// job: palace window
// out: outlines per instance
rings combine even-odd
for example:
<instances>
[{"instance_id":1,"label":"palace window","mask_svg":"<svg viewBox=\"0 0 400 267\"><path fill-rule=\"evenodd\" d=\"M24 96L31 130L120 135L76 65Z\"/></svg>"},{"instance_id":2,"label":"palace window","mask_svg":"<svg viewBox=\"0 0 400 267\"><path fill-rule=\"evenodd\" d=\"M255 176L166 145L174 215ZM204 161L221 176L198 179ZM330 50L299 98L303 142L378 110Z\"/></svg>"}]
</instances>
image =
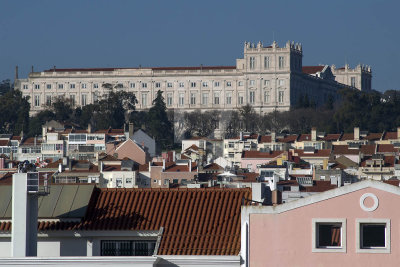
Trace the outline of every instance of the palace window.
<instances>
[{"instance_id":1,"label":"palace window","mask_svg":"<svg viewBox=\"0 0 400 267\"><path fill-rule=\"evenodd\" d=\"M238 86L243 86L243 81L239 81L238 84Z\"/></svg>"},{"instance_id":2,"label":"palace window","mask_svg":"<svg viewBox=\"0 0 400 267\"><path fill-rule=\"evenodd\" d=\"M46 88L48 89L52 89L52 85L50 84L46 84Z\"/></svg>"},{"instance_id":3,"label":"palace window","mask_svg":"<svg viewBox=\"0 0 400 267\"><path fill-rule=\"evenodd\" d=\"M184 104L184 98L185 94L184 93L180 93L179 96L179 106L183 106Z\"/></svg>"},{"instance_id":4,"label":"palace window","mask_svg":"<svg viewBox=\"0 0 400 267\"><path fill-rule=\"evenodd\" d=\"M255 102L255 91L250 91L249 93L250 99L249 100L251 104L254 104Z\"/></svg>"},{"instance_id":5,"label":"palace window","mask_svg":"<svg viewBox=\"0 0 400 267\"><path fill-rule=\"evenodd\" d=\"M82 89L86 89L87 88L87 84L86 83L82 83L81 86Z\"/></svg>"},{"instance_id":6,"label":"palace window","mask_svg":"<svg viewBox=\"0 0 400 267\"><path fill-rule=\"evenodd\" d=\"M351 86L354 87L356 86L356 77L351 77Z\"/></svg>"},{"instance_id":7,"label":"palace window","mask_svg":"<svg viewBox=\"0 0 400 267\"><path fill-rule=\"evenodd\" d=\"M168 82L167 85L168 88L172 88L173 87L173 83L172 82Z\"/></svg>"},{"instance_id":8,"label":"palace window","mask_svg":"<svg viewBox=\"0 0 400 267\"><path fill-rule=\"evenodd\" d=\"M192 88L196 87L196 82L191 82L191 86Z\"/></svg>"},{"instance_id":9,"label":"palace window","mask_svg":"<svg viewBox=\"0 0 400 267\"><path fill-rule=\"evenodd\" d=\"M285 84L285 80L281 79L278 81L279 86L284 86Z\"/></svg>"},{"instance_id":10,"label":"palace window","mask_svg":"<svg viewBox=\"0 0 400 267\"><path fill-rule=\"evenodd\" d=\"M278 101L279 103L283 103L284 101L284 92L283 91L279 91L278 96Z\"/></svg>"},{"instance_id":11,"label":"palace window","mask_svg":"<svg viewBox=\"0 0 400 267\"><path fill-rule=\"evenodd\" d=\"M208 83L207 82L203 82L202 85L204 87L208 87Z\"/></svg>"},{"instance_id":12,"label":"palace window","mask_svg":"<svg viewBox=\"0 0 400 267\"><path fill-rule=\"evenodd\" d=\"M195 93L191 93L190 102L191 105L195 105L196 103L196 94Z\"/></svg>"},{"instance_id":13,"label":"palace window","mask_svg":"<svg viewBox=\"0 0 400 267\"><path fill-rule=\"evenodd\" d=\"M265 56L264 59L264 69L269 69L270 67L270 57L269 56Z\"/></svg>"},{"instance_id":14,"label":"palace window","mask_svg":"<svg viewBox=\"0 0 400 267\"><path fill-rule=\"evenodd\" d=\"M147 106L147 93L142 93L142 106L145 107Z\"/></svg>"},{"instance_id":15,"label":"palace window","mask_svg":"<svg viewBox=\"0 0 400 267\"><path fill-rule=\"evenodd\" d=\"M239 93L238 96L238 103L241 105L245 104L244 103L244 98L242 93Z\"/></svg>"},{"instance_id":16,"label":"palace window","mask_svg":"<svg viewBox=\"0 0 400 267\"><path fill-rule=\"evenodd\" d=\"M250 80L249 82L250 86L254 86L255 84L255 80Z\"/></svg>"},{"instance_id":17,"label":"palace window","mask_svg":"<svg viewBox=\"0 0 400 267\"><path fill-rule=\"evenodd\" d=\"M231 92L227 92L226 95L226 103L227 105L231 105L232 103L232 93Z\"/></svg>"},{"instance_id":18,"label":"palace window","mask_svg":"<svg viewBox=\"0 0 400 267\"><path fill-rule=\"evenodd\" d=\"M214 82L214 86L217 87L221 86L220 85L220 82Z\"/></svg>"},{"instance_id":19,"label":"palace window","mask_svg":"<svg viewBox=\"0 0 400 267\"><path fill-rule=\"evenodd\" d=\"M39 95L35 95L34 98L34 105L35 107L39 107L40 105L40 96Z\"/></svg>"},{"instance_id":20,"label":"palace window","mask_svg":"<svg viewBox=\"0 0 400 267\"><path fill-rule=\"evenodd\" d=\"M232 85L232 83L231 82L227 82L226 85L227 87L231 87Z\"/></svg>"},{"instance_id":21,"label":"palace window","mask_svg":"<svg viewBox=\"0 0 400 267\"><path fill-rule=\"evenodd\" d=\"M147 83L142 83L142 88L147 88Z\"/></svg>"},{"instance_id":22,"label":"palace window","mask_svg":"<svg viewBox=\"0 0 400 267\"><path fill-rule=\"evenodd\" d=\"M81 97L81 105L83 106L87 105L87 94L82 94Z\"/></svg>"},{"instance_id":23,"label":"palace window","mask_svg":"<svg viewBox=\"0 0 400 267\"><path fill-rule=\"evenodd\" d=\"M264 85L268 87L269 85L270 87L270 81L268 80L264 80Z\"/></svg>"},{"instance_id":24,"label":"palace window","mask_svg":"<svg viewBox=\"0 0 400 267\"><path fill-rule=\"evenodd\" d=\"M72 96L71 94L69 98L72 106L73 108L75 105L75 96L73 93Z\"/></svg>"},{"instance_id":25,"label":"palace window","mask_svg":"<svg viewBox=\"0 0 400 267\"><path fill-rule=\"evenodd\" d=\"M70 85L70 89L75 89L75 84L71 83Z\"/></svg>"},{"instance_id":26,"label":"palace window","mask_svg":"<svg viewBox=\"0 0 400 267\"><path fill-rule=\"evenodd\" d=\"M24 84L23 87L23 89L28 89L28 85L26 84Z\"/></svg>"},{"instance_id":27,"label":"palace window","mask_svg":"<svg viewBox=\"0 0 400 267\"><path fill-rule=\"evenodd\" d=\"M249 61L249 65L250 69L255 69L255 57L250 57Z\"/></svg>"},{"instance_id":28,"label":"palace window","mask_svg":"<svg viewBox=\"0 0 400 267\"><path fill-rule=\"evenodd\" d=\"M173 102L173 97L172 93L168 93L167 96L167 106L172 106Z\"/></svg>"},{"instance_id":29,"label":"palace window","mask_svg":"<svg viewBox=\"0 0 400 267\"><path fill-rule=\"evenodd\" d=\"M135 83L130 83L130 88L135 88ZM156 87L157 87L157 86L156 85Z\"/></svg>"},{"instance_id":30,"label":"palace window","mask_svg":"<svg viewBox=\"0 0 400 267\"><path fill-rule=\"evenodd\" d=\"M202 96L202 104L204 105L208 105L208 96L209 98L208 93L203 93Z\"/></svg>"},{"instance_id":31,"label":"palace window","mask_svg":"<svg viewBox=\"0 0 400 267\"><path fill-rule=\"evenodd\" d=\"M264 91L264 103L269 103L269 99L270 99L269 95L269 91Z\"/></svg>"},{"instance_id":32,"label":"palace window","mask_svg":"<svg viewBox=\"0 0 400 267\"><path fill-rule=\"evenodd\" d=\"M182 88L184 87L184 82L179 82L179 87Z\"/></svg>"},{"instance_id":33,"label":"palace window","mask_svg":"<svg viewBox=\"0 0 400 267\"><path fill-rule=\"evenodd\" d=\"M63 89L64 87L64 85L62 84L58 84L58 89Z\"/></svg>"},{"instance_id":34,"label":"palace window","mask_svg":"<svg viewBox=\"0 0 400 267\"><path fill-rule=\"evenodd\" d=\"M285 61L283 60L285 60L284 56L279 56L279 69L283 69L285 66Z\"/></svg>"},{"instance_id":35,"label":"palace window","mask_svg":"<svg viewBox=\"0 0 400 267\"><path fill-rule=\"evenodd\" d=\"M46 104L47 106L51 106L52 102L52 98L51 95L46 95Z\"/></svg>"},{"instance_id":36,"label":"palace window","mask_svg":"<svg viewBox=\"0 0 400 267\"><path fill-rule=\"evenodd\" d=\"M214 95L214 103L215 105L219 105L220 103L219 98L220 100L220 93L219 92L215 92Z\"/></svg>"},{"instance_id":37,"label":"palace window","mask_svg":"<svg viewBox=\"0 0 400 267\"><path fill-rule=\"evenodd\" d=\"M96 84L93 84L93 88L99 88L99 87L98 83L94 83Z\"/></svg>"},{"instance_id":38,"label":"palace window","mask_svg":"<svg viewBox=\"0 0 400 267\"><path fill-rule=\"evenodd\" d=\"M35 84L34 87L36 89L40 89L40 85L39 84Z\"/></svg>"}]
</instances>

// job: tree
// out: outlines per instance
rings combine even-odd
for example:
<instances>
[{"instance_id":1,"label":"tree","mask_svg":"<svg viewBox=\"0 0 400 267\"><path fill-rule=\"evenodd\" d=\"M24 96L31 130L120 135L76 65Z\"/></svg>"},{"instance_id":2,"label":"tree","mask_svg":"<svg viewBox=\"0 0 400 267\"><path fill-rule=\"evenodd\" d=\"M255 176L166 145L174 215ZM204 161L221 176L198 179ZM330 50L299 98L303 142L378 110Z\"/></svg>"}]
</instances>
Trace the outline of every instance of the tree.
<instances>
[{"instance_id":1,"label":"tree","mask_svg":"<svg viewBox=\"0 0 400 267\"><path fill-rule=\"evenodd\" d=\"M153 105L149 110L148 115L147 113L148 126L146 129L149 134L159 143L162 149L167 149L168 147L172 147L174 142L173 137L174 136L173 131L173 127L172 123L168 120L168 116L166 110L166 105L161 90L158 90L156 98L153 101Z\"/></svg>"},{"instance_id":2,"label":"tree","mask_svg":"<svg viewBox=\"0 0 400 267\"><path fill-rule=\"evenodd\" d=\"M5 133L19 133L23 130L27 132L29 123L29 115L30 105L28 101L30 99L27 97L23 97L21 91L17 90L11 90L0 96L0 127L1 125L0 132Z\"/></svg>"},{"instance_id":3,"label":"tree","mask_svg":"<svg viewBox=\"0 0 400 267\"><path fill-rule=\"evenodd\" d=\"M0 95L3 95L8 92L12 90L13 89L13 85L10 80L11 79L7 79L0 82Z\"/></svg>"},{"instance_id":4,"label":"tree","mask_svg":"<svg viewBox=\"0 0 400 267\"><path fill-rule=\"evenodd\" d=\"M51 106L51 110L55 115L55 120L63 122L68 121L69 121L73 118L73 114L72 103L70 99L62 96L56 98L55 101L54 101Z\"/></svg>"},{"instance_id":5,"label":"tree","mask_svg":"<svg viewBox=\"0 0 400 267\"><path fill-rule=\"evenodd\" d=\"M247 104L239 109L239 112L242 118L243 123L244 125L245 131L254 131L254 127L256 118L256 114L253 108L250 104Z\"/></svg>"}]
</instances>

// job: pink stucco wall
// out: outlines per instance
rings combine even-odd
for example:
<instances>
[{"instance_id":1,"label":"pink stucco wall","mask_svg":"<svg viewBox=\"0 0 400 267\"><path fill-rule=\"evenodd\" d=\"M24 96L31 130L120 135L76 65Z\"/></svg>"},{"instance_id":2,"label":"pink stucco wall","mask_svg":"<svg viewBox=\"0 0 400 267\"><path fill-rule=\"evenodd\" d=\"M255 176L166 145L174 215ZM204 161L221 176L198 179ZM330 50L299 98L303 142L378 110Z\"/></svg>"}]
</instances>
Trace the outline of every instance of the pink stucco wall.
<instances>
[{"instance_id":1,"label":"pink stucco wall","mask_svg":"<svg viewBox=\"0 0 400 267\"><path fill-rule=\"evenodd\" d=\"M249 246L251 267L262 266L294 266L298 267L321 266L327 267L332 266L364 266L400 266L400 213L397 209L400 205L400 196L374 188L368 188L357 191L278 214L250 214L249 221L250 242ZM356 219L364 219L366 218L379 218L391 220L391 254L356 253ZM330 253L312 252L312 218L345 218L347 222L347 253ZM379 200L379 206L374 212L366 212L360 208L360 197L365 193L374 193ZM366 206L371 205L369 201L364 201Z\"/></svg>"},{"instance_id":2,"label":"pink stucco wall","mask_svg":"<svg viewBox=\"0 0 400 267\"><path fill-rule=\"evenodd\" d=\"M248 164L252 164L251 171L252 172L258 172L257 165L258 164L262 164L260 165L267 164L272 160L270 159L263 158L257 159L250 159L242 158L241 161L241 168L245 168L247 169Z\"/></svg>"}]
</instances>

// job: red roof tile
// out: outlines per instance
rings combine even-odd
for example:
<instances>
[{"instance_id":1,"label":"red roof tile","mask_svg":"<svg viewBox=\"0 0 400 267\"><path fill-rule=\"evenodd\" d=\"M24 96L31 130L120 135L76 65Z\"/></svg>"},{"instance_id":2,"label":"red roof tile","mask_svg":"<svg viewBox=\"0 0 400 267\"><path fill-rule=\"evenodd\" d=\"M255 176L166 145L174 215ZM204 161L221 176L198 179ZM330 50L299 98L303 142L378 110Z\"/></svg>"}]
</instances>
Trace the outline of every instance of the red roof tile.
<instances>
[{"instance_id":1,"label":"red roof tile","mask_svg":"<svg viewBox=\"0 0 400 267\"><path fill-rule=\"evenodd\" d=\"M350 149L348 145L334 145L332 149L335 156L336 155L358 155L360 152L361 151L357 148L352 148Z\"/></svg>"},{"instance_id":2,"label":"red roof tile","mask_svg":"<svg viewBox=\"0 0 400 267\"><path fill-rule=\"evenodd\" d=\"M9 140L0 140L0 146L9 146Z\"/></svg>"},{"instance_id":3,"label":"red roof tile","mask_svg":"<svg viewBox=\"0 0 400 267\"><path fill-rule=\"evenodd\" d=\"M314 157L329 157L331 153L331 150L329 149L325 149L315 150L314 153L305 153L304 150L303 150L298 149L293 151L301 158Z\"/></svg>"},{"instance_id":4,"label":"red roof tile","mask_svg":"<svg viewBox=\"0 0 400 267\"><path fill-rule=\"evenodd\" d=\"M365 155L371 155L375 154L376 145L375 144L371 144L369 145L361 145L360 150L361 153Z\"/></svg>"},{"instance_id":5,"label":"red roof tile","mask_svg":"<svg viewBox=\"0 0 400 267\"><path fill-rule=\"evenodd\" d=\"M385 140L393 140L398 139L398 137L397 132L385 132L385 133L382 139Z\"/></svg>"},{"instance_id":6,"label":"red roof tile","mask_svg":"<svg viewBox=\"0 0 400 267\"><path fill-rule=\"evenodd\" d=\"M284 138L279 138L278 137L277 142L287 143L291 143L295 142L298 136L299 135L287 135L289 136L285 136Z\"/></svg>"},{"instance_id":7,"label":"red roof tile","mask_svg":"<svg viewBox=\"0 0 400 267\"><path fill-rule=\"evenodd\" d=\"M243 151L242 154L242 158L273 158L277 157L282 154L285 152L283 151L272 151L269 153L270 152L252 151Z\"/></svg>"},{"instance_id":8,"label":"red roof tile","mask_svg":"<svg viewBox=\"0 0 400 267\"><path fill-rule=\"evenodd\" d=\"M325 66L303 66L302 68L302 72L305 73L310 74L314 74L318 72L321 72Z\"/></svg>"},{"instance_id":9,"label":"red roof tile","mask_svg":"<svg viewBox=\"0 0 400 267\"><path fill-rule=\"evenodd\" d=\"M394 147L394 145L392 144L381 144L377 145L377 152L380 153L398 153L399 151L399 149Z\"/></svg>"}]
</instances>

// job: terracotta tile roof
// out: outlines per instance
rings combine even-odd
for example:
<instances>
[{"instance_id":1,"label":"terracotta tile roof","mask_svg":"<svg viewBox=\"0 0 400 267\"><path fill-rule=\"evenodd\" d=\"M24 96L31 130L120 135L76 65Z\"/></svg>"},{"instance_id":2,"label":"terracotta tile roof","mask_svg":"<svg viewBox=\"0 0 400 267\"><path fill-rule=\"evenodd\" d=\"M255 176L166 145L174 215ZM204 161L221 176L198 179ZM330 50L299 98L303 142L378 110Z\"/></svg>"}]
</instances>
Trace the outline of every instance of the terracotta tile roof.
<instances>
[{"instance_id":1,"label":"terracotta tile roof","mask_svg":"<svg viewBox=\"0 0 400 267\"><path fill-rule=\"evenodd\" d=\"M360 151L358 148L354 148L350 149L348 145L334 145L332 148L334 156L335 155L357 155L361 152Z\"/></svg>"},{"instance_id":2,"label":"terracotta tile roof","mask_svg":"<svg viewBox=\"0 0 400 267\"><path fill-rule=\"evenodd\" d=\"M270 143L272 140L271 135L266 135L264 136L260 136L260 140L259 143Z\"/></svg>"},{"instance_id":3,"label":"terracotta tile roof","mask_svg":"<svg viewBox=\"0 0 400 267\"><path fill-rule=\"evenodd\" d=\"M195 150L193 151L198 151L199 149L199 147L197 145L193 144L184 151L186 151L190 149Z\"/></svg>"},{"instance_id":4,"label":"terracotta tile roof","mask_svg":"<svg viewBox=\"0 0 400 267\"><path fill-rule=\"evenodd\" d=\"M364 138L370 141L373 141L380 140L382 136L382 133L370 133Z\"/></svg>"},{"instance_id":5,"label":"terracotta tile roof","mask_svg":"<svg viewBox=\"0 0 400 267\"><path fill-rule=\"evenodd\" d=\"M312 158L319 157L323 157L325 158L330 156L331 152L331 150L329 149L325 149L315 150L315 152L313 153L304 153L304 150L302 150L298 149L293 151L301 158L305 158L314 157Z\"/></svg>"},{"instance_id":6,"label":"terracotta tile roof","mask_svg":"<svg viewBox=\"0 0 400 267\"><path fill-rule=\"evenodd\" d=\"M400 184L400 180L396 180L398 179L394 180L383 180L384 183L396 186L399 186Z\"/></svg>"},{"instance_id":7,"label":"terracotta tile roof","mask_svg":"<svg viewBox=\"0 0 400 267\"><path fill-rule=\"evenodd\" d=\"M302 72L308 74L314 74L318 72L321 72L325 66L303 66L302 68Z\"/></svg>"},{"instance_id":8,"label":"terracotta tile roof","mask_svg":"<svg viewBox=\"0 0 400 267\"><path fill-rule=\"evenodd\" d=\"M361 145L360 150L361 153L365 155L371 155L375 154L376 145L375 144L371 144L369 145Z\"/></svg>"},{"instance_id":9,"label":"terracotta tile roof","mask_svg":"<svg viewBox=\"0 0 400 267\"><path fill-rule=\"evenodd\" d=\"M337 186L331 184L331 181L313 181L313 186L302 186L301 191L310 192L322 192L337 188Z\"/></svg>"},{"instance_id":10,"label":"terracotta tile roof","mask_svg":"<svg viewBox=\"0 0 400 267\"><path fill-rule=\"evenodd\" d=\"M354 140L354 133L344 133L340 139L340 141ZM361 139L362 139L361 135L360 138Z\"/></svg>"},{"instance_id":11,"label":"terracotta tile roof","mask_svg":"<svg viewBox=\"0 0 400 267\"><path fill-rule=\"evenodd\" d=\"M257 182L257 179L260 175L257 173L251 172L246 173L240 174L245 178L242 180L239 181L241 182Z\"/></svg>"},{"instance_id":12,"label":"terracotta tile roof","mask_svg":"<svg viewBox=\"0 0 400 267\"><path fill-rule=\"evenodd\" d=\"M164 231L162 236L158 253L160 255L238 255L240 248L241 210L242 200L251 199L251 189L247 188L237 189L215 188L206 189L94 189L85 216L80 222L38 222L38 231L59 230L92 230L103 231L130 230L158 230L164 226ZM0 231L10 231L11 223L3 221L0 225Z\"/></svg>"},{"instance_id":13,"label":"terracotta tile roof","mask_svg":"<svg viewBox=\"0 0 400 267\"><path fill-rule=\"evenodd\" d=\"M207 165L202 169L207 170L216 170L225 169L219 165L215 163L212 163Z\"/></svg>"},{"instance_id":14,"label":"terracotta tile roof","mask_svg":"<svg viewBox=\"0 0 400 267\"><path fill-rule=\"evenodd\" d=\"M121 166L119 165L105 165L103 168L103 172L121 171Z\"/></svg>"},{"instance_id":15,"label":"terracotta tile roof","mask_svg":"<svg viewBox=\"0 0 400 267\"><path fill-rule=\"evenodd\" d=\"M299 135L288 135L283 138L279 138L278 137L277 142L288 143L294 143L296 140L298 136Z\"/></svg>"},{"instance_id":16,"label":"terracotta tile roof","mask_svg":"<svg viewBox=\"0 0 400 267\"><path fill-rule=\"evenodd\" d=\"M8 146L10 142L9 140L0 140L0 146Z\"/></svg>"},{"instance_id":17,"label":"terracotta tile roof","mask_svg":"<svg viewBox=\"0 0 400 267\"><path fill-rule=\"evenodd\" d=\"M311 141L311 134L300 134L297 140L299 142L307 141Z\"/></svg>"},{"instance_id":18,"label":"terracotta tile roof","mask_svg":"<svg viewBox=\"0 0 400 267\"><path fill-rule=\"evenodd\" d=\"M148 172L149 170L149 165L150 164L147 163L139 165L139 172Z\"/></svg>"},{"instance_id":19,"label":"terracotta tile roof","mask_svg":"<svg viewBox=\"0 0 400 267\"><path fill-rule=\"evenodd\" d=\"M20 145L34 145L35 141L35 138L33 137L28 137L30 138L26 138L25 141L24 139ZM42 140L37 138L36 139L36 144L39 145L42 143Z\"/></svg>"},{"instance_id":20,"label":"terracotta tile roof","mask_svg":"<svg viewBox=\"0 0 400 267\"><path fill-rule=\"evenodd\" d=\"M394 145L392 144L381 144L377 145L377 152L380 153L398 153L399 151L399 149L394 147Z\"/></svg>"},{"instance_id":21,"label":"terracotta tile roof","mask_svg":"<svg viewBox=\"0 0 400 267\"><path fill-rule=\"evenodd\" d=\"M395 163L396 165L396 161L397 161L395 156L384 156L383 160L384 160L383 168L384 167L394 167ZM366 167L367 165L367 161L372 159L372 157L365 157L360 164L361 167Z\"/></svg>"},{"instance_id":22,"label":"terracotta tile roof","mask_svg":"<svg viewBox=\"0 0 400 267\"><path fill-rule=\"evenodd\" d=\"M181 154L181 159L189 159L191 158L183 154Z\"/></svg>"},{"instance_id":23,"label":"terracotta tile roof","mask_svg":"<svg viewBox=\"0 0 400 267\"><path fill-rule=\"evenodd\" d=\"M21 136L12 136L11 140L19 140L20 141L22 139Z\"/></svg>"},{"instance_id":24,"label":"terracotta tile roof","mask_svg":"<svg viewBox=\"0 0 400 267\"><path fill-rule=\"evenodd\" d=\"M391 140L398 139L397 132L385 132L385 133L382 139L385 140Z\"/></svg>"},{"instance_id":25,"label":"terracotta tile roof","mask_svg":"<svg viewBox=\"0 0 400 267\"><path fill-rule=\"evenodd\" d=\"M325 141L336 141L340 138L341 134L328 134L322 138L321 139Z\"/></svg>"},{"instance_id":26,"label":"terracotta tile roof","mask_svg":"<svg viewBox=\"0 0 400 267\"><path fill-rule=\"evenodd\" d=\"M267 152L255 151L243 151L242 154L242 158L273 158L277 157L285 152L286 151L271 151L271 153Z\"/></svg>"}]
</instances>

